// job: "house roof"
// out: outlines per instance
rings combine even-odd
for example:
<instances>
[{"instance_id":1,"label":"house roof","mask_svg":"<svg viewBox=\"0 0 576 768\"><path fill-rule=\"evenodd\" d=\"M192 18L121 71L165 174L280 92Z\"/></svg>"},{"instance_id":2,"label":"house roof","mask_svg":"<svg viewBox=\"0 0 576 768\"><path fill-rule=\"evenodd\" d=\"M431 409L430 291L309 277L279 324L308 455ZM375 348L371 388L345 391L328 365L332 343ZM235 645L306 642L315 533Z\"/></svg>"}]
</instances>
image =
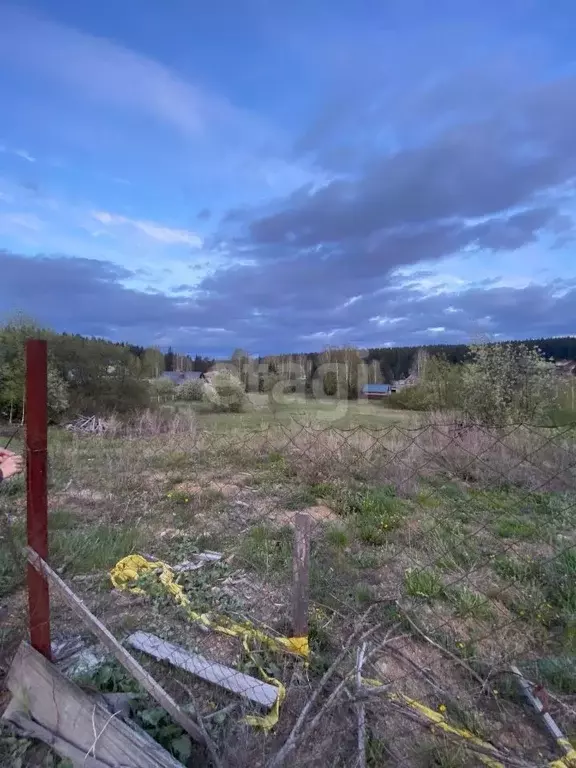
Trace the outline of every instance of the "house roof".
<instances>
[{"instance_id":1,"label":"house roof","mask_svg":"<svg viewBox=\"0 0 576 768\"><path fill-rule=\"evenodd\" d=\"M369 394L373 394L388 393L390 390L390 385L386 384L365 384L362 389L363 393Z\"/></svg>"}]
</instances>

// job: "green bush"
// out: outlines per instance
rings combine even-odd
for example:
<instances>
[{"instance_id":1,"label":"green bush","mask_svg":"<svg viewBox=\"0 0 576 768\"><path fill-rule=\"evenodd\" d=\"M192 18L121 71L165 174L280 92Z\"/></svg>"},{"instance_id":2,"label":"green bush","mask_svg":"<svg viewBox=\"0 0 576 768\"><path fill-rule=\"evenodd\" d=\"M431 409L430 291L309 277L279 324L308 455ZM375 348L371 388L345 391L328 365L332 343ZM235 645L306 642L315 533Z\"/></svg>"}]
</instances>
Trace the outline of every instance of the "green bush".
<instances>
[{"instance_id":1,"label":"green bush","mask_svg":"<svg viewBox=\"0 0 576 768\"><path fill-rule=\"evenodd\" d=\"M553 363L548 362L539 350L524 344L484 344L471 347L471 361L463 365L462 394L461 408L470 419L481 424L498 425L542 422L558 392L557 380Z\"/></svg>"},{"instance_id":2,"label":"green bush","mask_svg":"<svg viewBox=\"0 0 576 768\"><path fill-rule=\"evenodd\" d=\"M205 395L205 385L203 381L199 379L191 380L185 381L176 388L176 399L178 400L194 402L199 402L203 400Z\"/></svg>"},{"instance_id":3,"label":"green bush","mask_svg":"<svg viewBox=\"0 0 576 768\"><path fill-rule=\"evenodd\" d=\"M213 404L214 410L219 412L236 413L241 412L245 409L247 402L247 397L243 384L238 378L228 371L222 371L214 376L209 386L206 387L206 398Z\"/></svg>"}]
</instances>

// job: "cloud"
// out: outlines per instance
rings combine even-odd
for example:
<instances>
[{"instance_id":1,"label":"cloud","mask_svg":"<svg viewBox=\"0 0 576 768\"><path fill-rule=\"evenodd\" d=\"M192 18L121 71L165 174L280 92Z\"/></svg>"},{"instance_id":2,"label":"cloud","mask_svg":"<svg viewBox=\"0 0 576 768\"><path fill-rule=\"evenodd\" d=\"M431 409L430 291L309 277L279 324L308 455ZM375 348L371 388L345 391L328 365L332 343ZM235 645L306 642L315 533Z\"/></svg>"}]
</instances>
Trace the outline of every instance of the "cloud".
<instances>
[{"instance_id":1,"label":"cloud","mask_svg":"<svg viewBox=\"0 0 576 768\"><path fill-rule=\"evenodd\" d=\"M303 295L283 292L280 281L276 286L276 302L255 301L256 294L248 283L231 281L227 287L205 280L200 289L192 287L188 296L145 291L127 287L135 273L107 261L39 255L32 259L0 250L0 315L18 308L54 328L148 344L161 337L165 343L190 352L202 351L225 356L236 346L244 346L256 353L314 350L329 344L354 343L361 346L469 341L483 334L520 338L565 334L576 326L576 280L559 280L517 288L476 285L430 293L415 286L392 281L387 287L337 307L323 301L321 293Z\"/></svg>"},{"instance_id":2,"label":"cloud","mask_svg":"<svg viewBox=\"0 0 576 768\"><path fill-rule=\"evenodd\" d=\"M40 232L44 227L44 222L35 214L23 212L13 212L8 213L0 213L0 234L10 234L15 230L25 230L33 232Z\"/></svg>"},{"instance_id":3,"label":"cloud","mask_svg":"<svg viewBox=\"0 0 576 768\"><path fill-rule=\"evenodd\" d=\"M0 145L0 152L12 154L30 163L36 163L36 158L31 155L27 150L23 149L11 149L3 145ZM1 10L0 12L0 19L1 17Z\"/></svg>"},{"instance_id":4,"label":"cloud","mask_svg":"<svg viewBox=\"0 0 576 768\"><path fill-rule=\"evenodd\" d=\"M15 151L14 149L14 154L22 159L23 159L30 163L35 163L36 159L25 150L21 149L16 149Z\"/></svg>"},{"instance_id":5,"label":"cloud","mask_svg":"<svg viewBox=\"0 0 576 768\"><path fill-rule=\"evenodd\" d=\"M188 245L195 248L200 248L203 242L201 237L195 233L187 230L168 227L154 222L132 219L124 216L103 211L93 211L92 217L105 226L124 226L136 229L144 234L148 237L156 241L169 245Z\"/></svg>"}]
</instances>

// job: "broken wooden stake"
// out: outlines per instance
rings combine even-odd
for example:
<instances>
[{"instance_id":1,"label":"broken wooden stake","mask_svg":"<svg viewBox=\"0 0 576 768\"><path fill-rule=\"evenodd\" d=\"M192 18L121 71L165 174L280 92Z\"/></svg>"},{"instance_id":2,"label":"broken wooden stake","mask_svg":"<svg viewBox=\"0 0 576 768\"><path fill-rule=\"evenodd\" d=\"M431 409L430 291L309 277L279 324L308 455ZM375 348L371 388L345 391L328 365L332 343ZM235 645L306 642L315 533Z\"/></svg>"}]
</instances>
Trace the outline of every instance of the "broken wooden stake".
<instances>
[{"instance_id":1,"label":"broken wooden stake","mask_svg":"<svg viewBox=\"0 0 576 768\"><path fill-rule=\"evenodd\" d=\"M139 683L170 715L190 736L200 743L204 743L204 737L200 728L178 705L170 695L161 687L117 640L110 632L89 610L85 605L42 558L28 546L26 550L28 561L36 570L47 578L52 588L57 591L66 603L102 643L115 657L118 661Z\"/></svg>"},{"instance_id":2,"label":"broken wooden stake","mask_svg":"<svg viewBox=\"0 0 576 768\"><path fill-rule=\"evenodd\" d=\"M293 603L292 632L294 637L303 638L308 636L309 585L310 535L310 516L304 513L297 513L295 517L293 563Z\"/></svg>"},{"instance_id":3,"label":"broken wooden stake","mask_svg":"<svg viewBox=\"0 0 576 768\"><path fill-rule=\"evenodd\" d=\"M229 667L207 659L149 633L138 631L127 638L127 642L132 648L148 654L159 661L164 661L234 693L238 694L262 706L269 708L275 703L278 695L278 688Z\"/></svg>"},{"instance_id":4,"label":"broken wooden stake","mask_svg":"<svg viewBox=\"0 0 576 768\"><path fill-rule=\"evenodd\" d=\"M13 697L2 718L52 747L60 756L70 759L75 768L111 768L118 765L127 768L181 768L180 764L160 745L107 710L96 697L87 693L65 677L57 668L26 642L22 642L11 664L6 683Z\"/></svg>"}]
</instances>

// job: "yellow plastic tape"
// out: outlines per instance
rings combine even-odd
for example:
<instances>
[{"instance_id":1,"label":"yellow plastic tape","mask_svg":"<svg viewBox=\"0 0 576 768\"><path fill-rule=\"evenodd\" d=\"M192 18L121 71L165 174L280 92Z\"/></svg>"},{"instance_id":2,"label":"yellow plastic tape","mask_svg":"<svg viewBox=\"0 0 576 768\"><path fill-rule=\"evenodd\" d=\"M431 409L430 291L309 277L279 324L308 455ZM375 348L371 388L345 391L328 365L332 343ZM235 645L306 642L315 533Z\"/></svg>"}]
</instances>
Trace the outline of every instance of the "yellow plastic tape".
<instances>
[{"instance_id":1,"label":"yellow plastic tape","mask_svg":"<svg viewBox=\"0 0 576 768\"><path fill-rule=\"evenodd\" d=\"M387 696L392 700L398 700L402 701L410 707L424 716L432 722L443 731L456 735L473 744L489 750L493 749L492 745L478 738L471 732L466 729L457 728L449 723L443 715L421 703L402 694L397 694L391 693ZM478 757L483 763L491 768L506 768L503 764L487 755L478 753Z\"/></svg>"},{"instance_id":2,"label":"yellow plastic tape","mask_svg":"<svg viewBox=\"0 0 576 768\"><path fill-rule=\"evenodd\" d=\"M242 623L236 622L224 616L211 617L207 614L201 614L193 610L181 586L174 581L174 573L171 567L162 561L150 561L139 555L130 555L119 561L110 572L111 581L115 588L130 591L136 594L146 594L142 588L135 586L135 582L145 573L156 573L160 582L174 599L177 604L185 608L190 619L223 634L240 638L247 652L257 667L263 679L277 686L278 694L276 702L267 716L246 716L246 723L269 730L277 723L279 716L279 709L285 697L285 688L281 682L267 675L248 647L248 640L256 641L274 651L291 653L307 659L309 655L308 637L271 637L248 622Z\"/></svg>"},{"instance_id":3,"label":"yellow plastic tape","mask_svg":"<svg viewBox=\"0 0 576 768\"><path fill-rule=\"evenodd\" d=\"M561 738L557 739L557 743L561 750L565 753L564 757L549 764L551 768L576 768L576 751L570 741L565 738Z\"/></svg>"},{"instance_id":4,"label":"yellow plastic tape","mask_svg":"<svg viewBox=\"0 0 576 768\"><path fill-rule=\"evenodd\" d=\"M443 714L432 709L418 701L401 694L391 692L385 695L392 701L400 701L421 714L442 730L462 738L486 749L493 749L492 745L483 741L466 729L457 728L449 723ZM560 748L566 753L564 757L549 763L547 768L576 768L576 751L570 742L566 739L558 739L557 742ZM478 759L490 768L506 768L501 762L484 754L477 754ZM383 686L382 681L368 678L362 678L363 684L374 687Z\"/></svg>"}]
</instances>

